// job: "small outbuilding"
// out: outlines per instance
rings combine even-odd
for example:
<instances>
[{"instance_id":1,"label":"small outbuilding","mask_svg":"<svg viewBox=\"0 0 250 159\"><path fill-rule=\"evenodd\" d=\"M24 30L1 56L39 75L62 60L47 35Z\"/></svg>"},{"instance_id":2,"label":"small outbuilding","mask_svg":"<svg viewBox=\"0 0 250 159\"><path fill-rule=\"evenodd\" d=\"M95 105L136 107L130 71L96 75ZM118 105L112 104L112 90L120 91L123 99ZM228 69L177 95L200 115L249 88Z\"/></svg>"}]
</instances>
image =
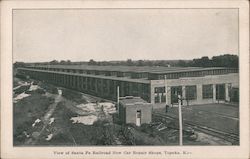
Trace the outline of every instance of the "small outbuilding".
<instances>
[{"instance_id":1,"label":"small outbuilding","mask_svg":"<svg viewBox=\"0 0 250 159\"><path fill-rule=\"evenodd\" d=\"M134 97L130 96L128 97L120 97L119 100L119 118L121 121L121 122L125 124L132 123L136 124L137 126L141 126L141 124L146 123L150 123L152 120L152 104L147 102L139 97Z\"/></svg>"}]
</instances>

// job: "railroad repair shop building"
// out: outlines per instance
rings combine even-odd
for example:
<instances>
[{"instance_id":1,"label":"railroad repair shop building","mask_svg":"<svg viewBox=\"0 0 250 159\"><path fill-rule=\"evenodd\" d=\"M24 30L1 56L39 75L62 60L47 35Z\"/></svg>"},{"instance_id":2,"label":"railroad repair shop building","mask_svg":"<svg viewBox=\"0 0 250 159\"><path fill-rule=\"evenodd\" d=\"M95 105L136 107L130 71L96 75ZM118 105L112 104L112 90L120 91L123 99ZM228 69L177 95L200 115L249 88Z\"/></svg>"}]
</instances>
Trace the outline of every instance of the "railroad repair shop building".
<instances>
[{"instance_id":1,"label":"railroad repair shop building","mask_svg":"<svg viewBox=\"0 0 250 159\"><path fill-rule=\"evenodd\" d=\"M117 93L116 89L119 85L119 93L121 97L130 96L140 97L144 100L154 105L153 108L161 107L165 107L165 105L172 105L178 102L177 96L180 94L183 100L181 104L185 105L204 104L222 102L233 102L237 101L239 92L239 77L238 68L234 68L212 67L208 68L192 67L154 67L144 66L140 67L132 66L99 66L77 65L42 65L38 66L31 66L20 68L18 68L18 74L28 75L32 78L51 83L59 86L77 90L89 94L116 101Z\"/></svg>"}]
</instances>

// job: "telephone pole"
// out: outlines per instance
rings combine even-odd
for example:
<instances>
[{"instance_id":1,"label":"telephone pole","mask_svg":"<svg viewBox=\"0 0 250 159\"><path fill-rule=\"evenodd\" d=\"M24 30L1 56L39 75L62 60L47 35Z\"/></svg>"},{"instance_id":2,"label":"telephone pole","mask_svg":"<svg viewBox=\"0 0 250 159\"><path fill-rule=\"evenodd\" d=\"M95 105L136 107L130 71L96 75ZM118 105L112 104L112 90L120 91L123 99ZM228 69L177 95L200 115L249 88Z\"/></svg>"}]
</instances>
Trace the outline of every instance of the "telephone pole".
<instances>
[{"instance_id":1,"label":"telephone pole","mask_svg":"<svg viewBox=\"0 0 250 159\"><path fill-rule=\"evenodd\" d=\"M119 86L117 86L117 105L118 117L119 115Z\"/></svg>"},{"instance_id":2,"label":"telephone pole","mask_svg":"<svg viewBox=\"0 0 250 159\"><path fill-rule=\"evenodd\" d=\"M165 98L166 106L168 104L167 97L167 90L166 79L166 75L164 75L164 79L165 93Z\"/></svg>"},{"instance_id":3,"label":"telephone pole","mask_svg":"<svg viewBox=\"0 0 250 159\"><path fill-rule=\"evenodd\" d=\"M182 128L183 130L182 125L182 116L181 101L181 95L178 95L178 102L179 116L179 143L181 147L183 144L183 136L182 131L183 133Z\"/></svg>"}]
</instances>

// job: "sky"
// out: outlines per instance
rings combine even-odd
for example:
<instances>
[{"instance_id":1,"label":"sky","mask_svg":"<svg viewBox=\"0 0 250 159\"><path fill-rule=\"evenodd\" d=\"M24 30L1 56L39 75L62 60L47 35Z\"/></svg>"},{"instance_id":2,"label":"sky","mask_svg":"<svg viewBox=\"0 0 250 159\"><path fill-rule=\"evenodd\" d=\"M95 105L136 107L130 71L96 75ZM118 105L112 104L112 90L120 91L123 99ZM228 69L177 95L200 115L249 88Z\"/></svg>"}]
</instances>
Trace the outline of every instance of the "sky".
<instances>
[{"instance_id":1,"label":"sky","mask_svg":"<svg viewBox=\"0 0 250 159\"><path fill-rule=\"evenodd\" d=\"M238 9L74 9L69 9L65 10L61 9L55 10L13 10L13 61L32 62L42 62L55 60L88 61L92 59L99 61L125 60L129 59L136 60L162 60L191 59L206 56L210 57L225 54L238 54Z\"/></svg>"}]
</instances>

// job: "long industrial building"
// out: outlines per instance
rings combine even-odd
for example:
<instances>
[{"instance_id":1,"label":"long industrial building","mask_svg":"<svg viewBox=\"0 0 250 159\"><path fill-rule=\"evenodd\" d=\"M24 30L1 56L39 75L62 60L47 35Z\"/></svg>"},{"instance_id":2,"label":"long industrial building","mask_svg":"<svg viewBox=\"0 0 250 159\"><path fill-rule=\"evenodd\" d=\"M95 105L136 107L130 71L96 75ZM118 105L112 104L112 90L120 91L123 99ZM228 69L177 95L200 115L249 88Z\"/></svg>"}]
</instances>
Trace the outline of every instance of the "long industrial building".
<instances>
[{"instance_id":1,"label":"long industrial building","mask_svg":"<svg viewBox=\"0 0 250 159\"><path fill-rule=\"evenodd\" d=\"M89 94L116 101L117 91L117 86L119 86L120 96L135 96L140 97L152 104L154 108L163 106L176 104L178 100L176 95L181 95L183 105L205 104L209 103L226 102L237 102L239 94L239 74L237 68L232 68L212 67L208 68L192 67L171 67L127 66L100 66L78 65L42 65L38 66L29 66L17 69L19 74L27 75L32 78L51 83L60 86L80 91Z\"/></svg>"}]
</instances>

